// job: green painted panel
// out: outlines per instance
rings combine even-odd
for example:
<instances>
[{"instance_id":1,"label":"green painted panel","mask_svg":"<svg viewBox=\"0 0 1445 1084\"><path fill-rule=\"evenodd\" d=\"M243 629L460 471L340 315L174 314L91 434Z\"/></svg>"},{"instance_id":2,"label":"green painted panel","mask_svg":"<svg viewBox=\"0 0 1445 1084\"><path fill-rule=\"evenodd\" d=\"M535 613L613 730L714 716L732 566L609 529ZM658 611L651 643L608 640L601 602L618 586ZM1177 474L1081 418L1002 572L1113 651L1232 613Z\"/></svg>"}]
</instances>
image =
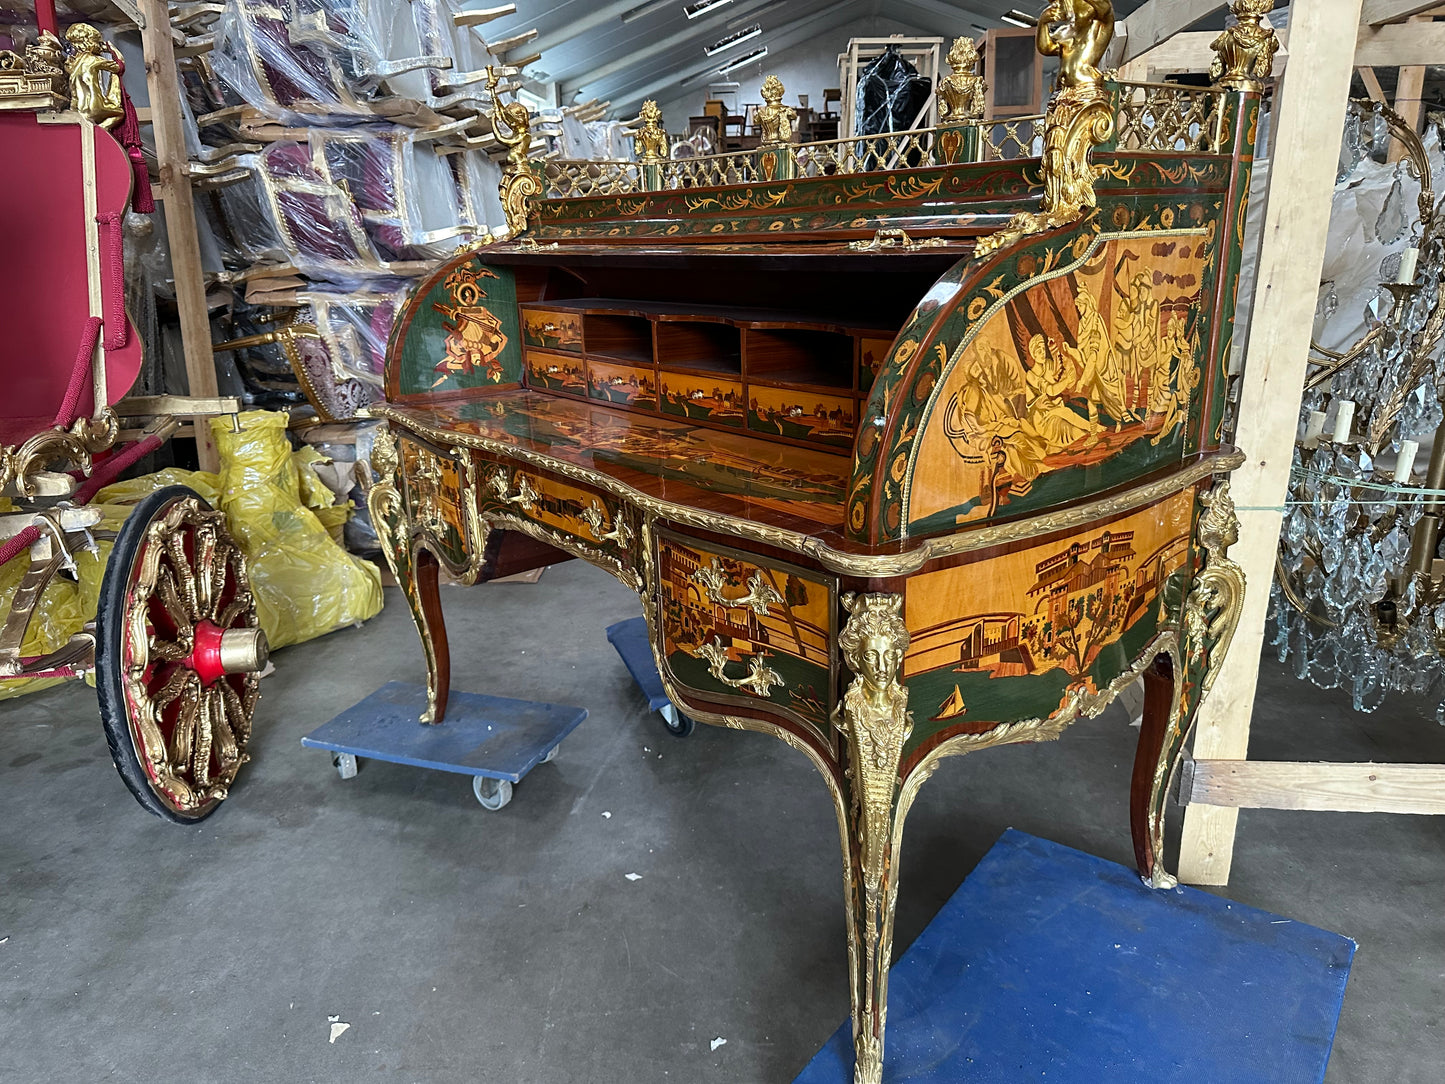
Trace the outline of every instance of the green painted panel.
<instances>
[{"instance_id":1,"label":"green painted panel","mask_svg":"<svg viewBox=\"0 0 1445 1084\"><path fill-rule=\"evenodd\" d=\"M521 383L522 375L521 342L515 283L512 272L504 267L488 267L474 254L446 268L422 284L404 312L390 355L397 366L397 387L402 396L426 393L447 394L474 388Z\"/></svg>"}]
</instances>

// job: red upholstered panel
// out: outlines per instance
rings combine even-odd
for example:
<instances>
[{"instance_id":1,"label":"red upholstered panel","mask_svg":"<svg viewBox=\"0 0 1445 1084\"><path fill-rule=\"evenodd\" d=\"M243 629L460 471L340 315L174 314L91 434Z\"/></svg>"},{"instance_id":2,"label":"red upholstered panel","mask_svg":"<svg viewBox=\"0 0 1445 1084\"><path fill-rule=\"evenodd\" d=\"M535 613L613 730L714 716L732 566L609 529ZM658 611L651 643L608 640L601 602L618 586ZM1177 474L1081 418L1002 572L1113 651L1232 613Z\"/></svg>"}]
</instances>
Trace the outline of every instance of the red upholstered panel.
<instances>
[{"instance_id":1,"label":"red upholstered panel","mask_svg":"<svg viewBox=\"0 0 1445 1084\"><path fill-rule=\"evenodd\" d=\"M81 127L75 124L41 124L32 113L0 113L0 304L0 443L13 445L50 426L65 395L90 308L88 287ZM125 212L133 176L125 151L105 130L93 129L97 182L97 213ZM142 363L139 337L127 323L121 348L106 350L107 398L111 403L128 393ZM98 226L102 293L122 290L121 269L110 253L113 226ZM77 416L94 413L93 395L88 384ZM108 325L101 334L114 342L122 329Z\"/></svg>"}]
</instances>

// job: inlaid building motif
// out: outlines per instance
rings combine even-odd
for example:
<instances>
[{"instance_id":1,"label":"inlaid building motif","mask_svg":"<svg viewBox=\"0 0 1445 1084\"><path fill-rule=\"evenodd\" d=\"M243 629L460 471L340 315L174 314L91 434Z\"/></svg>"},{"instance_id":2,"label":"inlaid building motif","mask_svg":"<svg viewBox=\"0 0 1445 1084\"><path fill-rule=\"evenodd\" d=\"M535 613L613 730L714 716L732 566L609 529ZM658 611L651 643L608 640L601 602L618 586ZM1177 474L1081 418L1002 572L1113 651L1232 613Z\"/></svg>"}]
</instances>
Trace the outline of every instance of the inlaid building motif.
<instances>
[{"instance_id":1,"label":"inlaid building motif","mask_svg":"<svg viewBox=\"0 0 1445 1084\"><path fill-rule=\"evenodd\" d=\"M907 595L911 641L903 664L906 679L930 690L928 701L914 704L914 713L936 722L974 714L976 697L997 679L1053 676L1060 689L1113 678L1096 673L1102 656L1141 624L1152 630L1159 619L1160 600L1171 577L1185 569L1189 553L1188 512L1189 493L1092 533L1062 542L1028 548L995 558L985 566L965 566L922 576L910 582Z\"/></svg>"}]
</instances>

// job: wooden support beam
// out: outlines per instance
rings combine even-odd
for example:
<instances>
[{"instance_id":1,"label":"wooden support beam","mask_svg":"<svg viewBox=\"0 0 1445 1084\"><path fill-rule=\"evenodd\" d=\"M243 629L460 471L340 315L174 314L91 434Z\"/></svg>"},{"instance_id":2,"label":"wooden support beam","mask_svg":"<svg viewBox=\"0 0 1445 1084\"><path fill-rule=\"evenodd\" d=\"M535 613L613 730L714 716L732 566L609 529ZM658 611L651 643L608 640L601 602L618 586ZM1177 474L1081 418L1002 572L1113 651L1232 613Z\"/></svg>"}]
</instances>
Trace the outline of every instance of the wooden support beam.
<instances>
[{"instance_id":1,"label":"wooden support beam","mask_svg":"<svg viewBox=\"0 0 1445 1084\"><path fill-rule=\"evenodd\" d=\"M1388 104L1388 100L1385 95L1373 68L1368 66L1360 66L1355 70L1364 84L1371 99L1382 104Z\"/></svg>"},{"instance_id":2,"label":"wooden support beam","mask_svg":"<svg viewBox=\"0 0 1445 1084\"><path fill-rule=\"evenodd\" d=\"M1270 762L1240 760L1200 760L1192 762L1192 771L1182 780L1180 801L1217 807L1445 815L1445 766L1430 764L1322 763Z\"/></svg>"},{"instance_id":3,"label":"wooden support beam","mask_svg":"<svg viewBox=\"0 0 1445 1084\"><path fill-rule=\"evenodd\" d=\"M1350 85L1361 0L1316 0L1291 5L1290 34L1291 60L1276 93L1272 122L1271 185L1265 210L1235 442L1249 458L1233 476L1233 497L1240 510L1240 540L1229 555L1243 566L1247 585L1240 625L1209 697L1203 702L1196 728L1194 755L1201 759L1245 760L1272 579L1293 450L1332 202L1335 171ZM1238 815L1234 808L1196 806L1186 809L1179 865L1180 879L1194 883L1226 884Z\"/></svg>"},{"instance_id":4,"label":"wooden support beam","mask_svg":"<svg viewBox=\"0 0 1445 1084\"><path fill-rule=\"evenodd\" d=\"M166 0L140 0L140 13L144 19L142 38L163 209L175 286L185 364L191 397L216 397L219 391L211 344L211 335L180 107L182 99ZM197 426L196 441L200 469L214 472L220 462L206 426Z\"/></svg>"},{"instance_id":5,"label":"wooden support beam","mask_svg":"<svg viewBox=\"0 0 1445 1084\"><path fill-rule=\"evenodd\" d=\"M1181 33L1145 52L1135 56L1120 68L1120 79L1124 81L1158 81L1165 75L1189 72L1207 72L1216 57L1210 45L1220 36L1217 31ZM1276 35L1281 45L1273 60L1271 73L1276 79L1283 74L1288 58L1288 32L1280 30Z\"/></svg>"},{"instance_id":6,"label":"wooden support beam","mask_svg":"<svg viewBox=\"0 0 1445 1084\"><path fill-rule=\"evenodd\" d=\"M1126 39L1120 61L1121 65L1150 50L1199 21L1227 7L1225 0L1149 0L1124 19Z\"/></svg>"},{"instance_id":7,"label":"wooden support beam","mask_svg":"<svg viewBox=\"0 0 1445 1084\"><path fill-rule=\"evenodd\" d=\"M1419 13L1439 6L1439 0L1364 0L1361 13L1361 22L1370 26L1400 21Z\"/></svg>"},{"instance_id":8,"label":"wooden support beam","mask_svg":"<svg viewBox=\"0 0 1445 1084\"><path fill-rule=\"evenodd\" d=\"M1367 26L1360 27L1356 45L1355 61L1357 65L1379 67L1439 64L1445 61L1445 23L1411 21L1407 23L1372 28Z\"/></svg>"}]
</instances>

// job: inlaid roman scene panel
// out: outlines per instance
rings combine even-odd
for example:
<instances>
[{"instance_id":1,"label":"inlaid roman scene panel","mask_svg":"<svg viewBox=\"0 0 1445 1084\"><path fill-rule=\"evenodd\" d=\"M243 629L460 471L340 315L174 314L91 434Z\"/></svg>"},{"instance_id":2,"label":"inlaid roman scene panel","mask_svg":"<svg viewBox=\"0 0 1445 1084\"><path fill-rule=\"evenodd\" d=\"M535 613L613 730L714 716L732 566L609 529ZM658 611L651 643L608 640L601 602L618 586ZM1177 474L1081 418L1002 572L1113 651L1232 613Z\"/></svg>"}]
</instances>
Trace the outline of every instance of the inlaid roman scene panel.
<instances>
[{"instance_id":1,"label":"inlaid roman scene panel","mask_svg":"<svg viewBox=\"0 0 1445 1084\"><path fill-rule=\"evenodd\" d=\"M1073 696L1101 691L1138 661L1178 609L1188 580L1193 489L1188 489L1130 514L1042 542L1023 545L988 558L917 576L907 581L905 613L910 635L903 670L915 722L912 745L938 732L978 732L1004 722L1049 716L1064 707Z\"/></svg>"},{"instance_id":2,"label":"inlaid roman scene panel","mask_svg":"<svg viewBox=\"0 0 1445 1084\"><path fill-rule=\"evenodd\" d=\"M906 467L904 519L911 534L934 533L996 516L1051 506L1182 458L1193 396L1199 387L1204 333L1201 297L1212 228L1103 235L1056 271L1035 277L1009 294L999 289L992 311L947 358ZM988 303L976 296L972 306L984 311Z\"/></svg>"}]
</instances>

